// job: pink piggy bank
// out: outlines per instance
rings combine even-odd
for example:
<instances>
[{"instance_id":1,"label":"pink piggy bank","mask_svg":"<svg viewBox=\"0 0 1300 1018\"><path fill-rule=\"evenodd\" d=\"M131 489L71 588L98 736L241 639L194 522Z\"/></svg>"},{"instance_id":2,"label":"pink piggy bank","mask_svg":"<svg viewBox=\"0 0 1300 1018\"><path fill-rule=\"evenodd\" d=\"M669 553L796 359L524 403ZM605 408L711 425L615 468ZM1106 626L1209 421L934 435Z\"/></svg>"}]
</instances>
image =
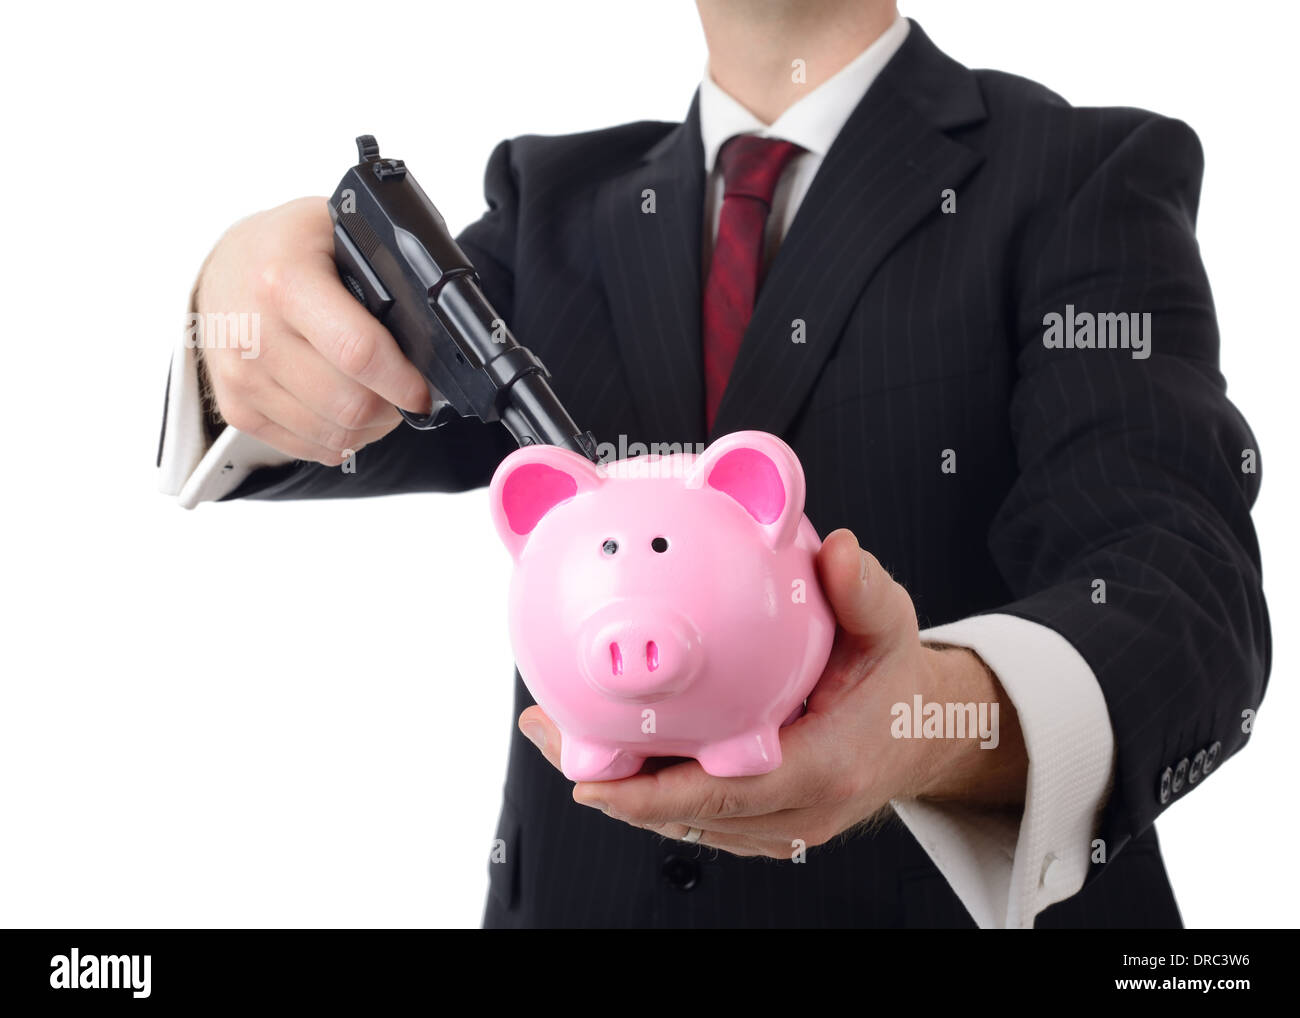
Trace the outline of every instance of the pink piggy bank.
<instances>
[{"instance_id":1,"label":"pink piggy bank","mask_svg":"<svg viewBox=\"0 0 1300 1018\"><path fill-rule=\"evenodd\" d=\"M510 595L510 634L523 682L562 734L561 769L570 780L611 780L635 774L649 756L692 756L713 776L766 774L782 763L778 727L795 719L829 658L836 622L817 580L814 558L821 540L803 513L805 489L803 471L792 449L773 435L753 431L728 434L699 455L640 456L598 466L563 448L536 445L515 451L498 466L489 491L494 522L515 563Z\"/></svg>"}]
</instances>

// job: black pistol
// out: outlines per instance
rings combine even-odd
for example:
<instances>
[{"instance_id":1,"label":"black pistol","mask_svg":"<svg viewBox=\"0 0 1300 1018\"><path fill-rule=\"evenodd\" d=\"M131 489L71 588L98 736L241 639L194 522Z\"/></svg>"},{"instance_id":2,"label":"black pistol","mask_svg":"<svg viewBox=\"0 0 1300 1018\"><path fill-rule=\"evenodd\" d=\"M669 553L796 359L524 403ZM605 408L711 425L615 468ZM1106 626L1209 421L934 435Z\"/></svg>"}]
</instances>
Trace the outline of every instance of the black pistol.
<instances>
[{"instance_id":1,"label":"black pistol","mask_svg":"<svg viewBox=\"0 0 1300 1018\"><path fill-rule=\"evenodd\" d=\"M343 284L384 324L429 385L433 410L423 417L398 408L408 424L419 429L435 428L455 416L474 417L484 422L501 421L519 445L548 444L566 448L597 462L596 442L590 432L580 430L551 389L548 373L538 358L519 344L481 291L474 266L452 238L440 214L401 160L381 158L374 136L357 137L359 163L348 171L328 203L334 226L335 259Z\"/></svg>"}]
</instances>

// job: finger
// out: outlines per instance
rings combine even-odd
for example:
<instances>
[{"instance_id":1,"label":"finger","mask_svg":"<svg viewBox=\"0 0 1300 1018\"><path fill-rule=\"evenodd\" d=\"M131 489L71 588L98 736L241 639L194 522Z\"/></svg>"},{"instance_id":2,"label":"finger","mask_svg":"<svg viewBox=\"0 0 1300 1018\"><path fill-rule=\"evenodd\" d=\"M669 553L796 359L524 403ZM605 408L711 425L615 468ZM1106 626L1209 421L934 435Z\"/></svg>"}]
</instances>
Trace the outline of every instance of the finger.
<instances>
[{"instance_id":1,"label":"finger","mask_svg":"<svg viewBox=\"0 0 1300 1018\"><path fill-rule=\"evenodd\" d=\"M691 823L721 816L743 816L763 811L761 803L765 797L762 777L725 779L712 777L695 761L688 761L646 774L635 775L615 782L578 782L572 797L581 804L600 809L637 826L648 827L669 822Z\"/></svg>"},{"instance_id":2,"label":"finger","mask_svg":"<svg viewBox=\"0 0 1300 1018\"><path fill-rule=\"evenodd\" d=\"M403 419L393 405L373 391L342 373L300 335L286 331L267 344L263 355L267 372L283 388L319 417L349 430L384 428L390 430Z\"/></svg>"},{"instance_id":3,"label":"finger","mask_svg":"<svg viewBox=\"0 0 1300 1018\"><path fill-rule=\"evenodd\" d=\"M251 435L267 445L299 460L318 462L328 466L339 466L344 458L340 454L317 444L305 440L257 411L243 410L233 419L227 414L227 423L242 433Z\"/></svg>"},{"instance_id":4,"label":"finger","mask_svg":"<svg viewBox=\"0 0 1300 1018\"><path fill-rule=\"evenodd\" d=\"M684 843L683 848L693 845L723 851L739 857L750 857L768 854L764 846L750 837L721 833L708 829L703 829L699 838L692 843ZM673 822L646 828L671 841L682 841L693 828L684 824Z\"/></svg>"},{"instance_id":5,"label":"finger","mask_svg":"<svg viewBox=\"0 0 1300 1018\"><path fill-rule=\"evenodd\" d=\"M760 776L721 778L710 775L694 760L611 782L578 782L573 793L575 801L603 810L642 827L674 821L705 828L714 818L756 816L806 800L809 772L803 761L808 759L807 740L809 718L803 718L780 731L783 762L776 770Z\"/></svg>"},{"instance_id":6,"label":"finger","mask_svg":"<svg viewBox=\"0 0 1300 1018\"><path fill-rule=\"evenodd\" d=\"M330 466L338 465L345 458L368 444L381 438L392 429L386 426L350 430L332 421L327 420L314 413L272 379L268 379L256 393L256 404L260 412L272 422L307 444L327 450L330 454L323 462Z\"/></svg>"},{"instance_id":7,"label":"finger","mask_svg":"<svg viewBox=\"0 0 1300 1018\"><path fill-rule=\"evenodd\" d=\"M915 611L910 598L873 555L859 547L856 537L845 528L828 535L817 558L820 581L840 627L882 653L909 638L914 639L917 631Z\"/></svg>"},{"instance_id":8,"label":"finger","mask_svg":"<svg viewBox=\"0 0 1300 1018\"><path fill-rule=\"evenodd\" d=\"M561 769L561 734L549 717L538 706L531 706L521 713L518 724L521 731L542 753L549 763L557 769Z\"/></svg>"},{"instance_id":9,"label":"finger","mask_svg":"<svg viewBox=\"0 0 1300 1018\"><path fill-rule=\"evenodd\" d=\"M784 809L753 817L717 818L708 821L707 830L715 834L744 838L756 843L776 843L788 846L797 839L807 846L815 846L828 840L841 830L853 825L846 821L841 828L835 828L833 816L824 804L813 807L801 807Z\"/></svg>"},{"instance_id":10,"label":"finger","mask_svg":"<svg viewBox=\"0 0 1300 1018\"><path fill-rule=\"evenodd\" d=\"M306 263L290 266L273 285L280 310L287 322L343 373L376 393L394 405L418 413L429 412L430 402L427 385L418 371L406 358L389 332L344 287L330 258L323 254Z\"/></svg>"},{"instance_id":11,"label":"finger","mask_svg":"<svg viewBox=\"0 0 1300 1018\"><path fill-rule=\"evenodd\" d=\"M866 820L837 820L824 809L789 809L762 817L712 820L703 830L697 843L738 854L754 854L779 859L790 859L800 852L846 838L880 824L886 815L879 811ZM690 825L672 822L656 826L655 832L673 840L681 840L691 829Z\"/></svg>"}]
</instances>

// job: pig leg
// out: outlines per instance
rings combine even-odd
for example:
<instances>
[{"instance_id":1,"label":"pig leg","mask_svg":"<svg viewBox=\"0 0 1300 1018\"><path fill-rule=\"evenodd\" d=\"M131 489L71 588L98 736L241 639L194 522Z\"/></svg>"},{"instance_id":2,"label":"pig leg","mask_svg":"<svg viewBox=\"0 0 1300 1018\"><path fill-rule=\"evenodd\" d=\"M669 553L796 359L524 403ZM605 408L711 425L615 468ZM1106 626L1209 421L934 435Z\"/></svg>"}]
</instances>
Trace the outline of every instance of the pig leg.
<instances>
[{"instance_id":1,"label":"pig leg","mask_svg":"<svg viewBox=\"0 0 1300 1018\"><path fill-rule=\"evenodd\" d=\"M608 745L564 735L561 742L561 768L567 779L575 781L595 781L614 780L632 775L639 771L645 758Z\"/></svg>"},{"instance_id":2,"label":"pig leg","mask_svg":"<svg viewBox=\"0 0 1300 1018\"><path fill-rule=\"evenodd\" d=\"M758 775L770 772L780 765L782 758L779 737L775 728L768 727L755 730L703 747L697 755L697 760L706 772L715 777L734 777Z\"/></svg>"}]
</instances>

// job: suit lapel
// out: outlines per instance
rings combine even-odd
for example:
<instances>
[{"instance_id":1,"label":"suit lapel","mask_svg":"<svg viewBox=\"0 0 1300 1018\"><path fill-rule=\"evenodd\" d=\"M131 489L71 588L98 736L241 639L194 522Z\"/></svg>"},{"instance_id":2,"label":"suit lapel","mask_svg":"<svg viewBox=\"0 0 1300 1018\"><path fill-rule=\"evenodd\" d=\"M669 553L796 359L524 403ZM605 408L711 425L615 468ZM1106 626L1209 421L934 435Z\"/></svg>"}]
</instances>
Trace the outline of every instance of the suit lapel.
<instances>
[{"instance_id":1,"label":"suit lapel","mask_svg":"<svg viewBox=\"0 0 1300 1018\"><path fill-rule=\"evenodd\" d=\"M888 253L929 215L938 215L943 188L956 188L978 166L981 156L946 135L947 130L984 119L984 107L973 74L938 50L914 21L906 41L855 109L826 156L766 277L710 438L746 427L783 434L804 402L866 284ZM668 132L636 165L605 182L597 192L594 230L599 264L619 352L645 442L698 441L705 431L700 320L704 179L697 96L684 123ZM792 342L795 319L804 321L804 342ZM643 211L647 191L654 192L654 213Z\"/></svg>"},{"instance_id":2,"label":"suit lapel","mask_svg":"<svg viewBox=\"0 0 1300 1018\"><path fill-rule=\"evenodd\" d=\"M858 105L827 154L766 277L709 439L744 428L783 434L803 404L869 279L892 249L929 215L939 215L942 189L955 188L978 166L981 156L946 135L943 130L984 118L983 105L972 73L941 53L913 22L908 39ZM794 342L796 319L804 322L803 342Z\"/></svg>"},{"instance_id":3,"label":"suit lapel","mask_svg":"<svg viewBox=\"0 0 1300 1018\"><path fill-rule=\"evenodd\" d=\"M631 398L643 429L642 440L653 442L697 442L703 437L704 427L700 309L704 179L697 96L684 123L670 131L638 165L604 183L597 195L595 232L600 269L612 317L616 342L626 371ZM649 192L653 192L654 212L643 211ZM617 436L598 436L601 441L615 441Z\"/></svg>"}]
</instances>

